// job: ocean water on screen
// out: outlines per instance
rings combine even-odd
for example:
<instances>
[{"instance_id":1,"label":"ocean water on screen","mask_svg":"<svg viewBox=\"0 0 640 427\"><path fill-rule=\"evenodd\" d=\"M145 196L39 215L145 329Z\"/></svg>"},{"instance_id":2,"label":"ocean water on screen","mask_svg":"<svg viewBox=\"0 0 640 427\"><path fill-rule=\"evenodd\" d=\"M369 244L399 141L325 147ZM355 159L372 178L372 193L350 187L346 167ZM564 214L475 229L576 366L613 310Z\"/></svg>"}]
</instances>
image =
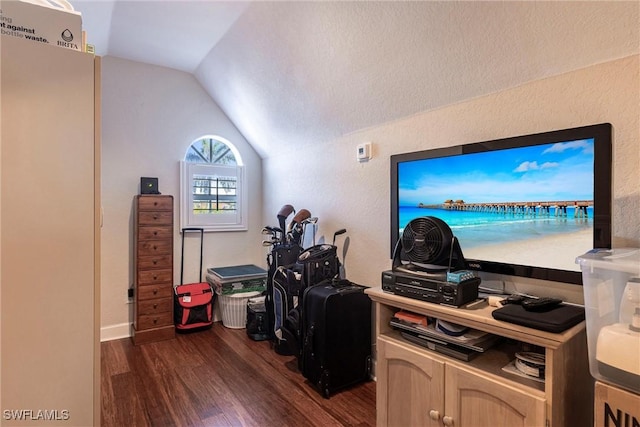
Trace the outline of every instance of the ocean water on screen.
<instances>
[{"instance_id":1,"label":"ocean water on screen","mask_svg":"<svg viewBox=\"0 0 640 427\"><path fill-rule=\"evenodd\" d=\"M399 224L401 233L407 223L412 219L423 216L433 216L441 219L448 224L464 249L472 248L485 245L538 239L544 237L556 235L569 234L585 230L591 230L593 226L593 208L589 207L587 211L587 218L574 218L575 211L573 207L567 207L565 216L556 216L555 208L550 208L550 213L546 215L537 214L533 215L514 214L510 213L504 214L484 212L458 211L443 209L422 208L404 206L399 208Z\"/></svg>"}]
</instances>

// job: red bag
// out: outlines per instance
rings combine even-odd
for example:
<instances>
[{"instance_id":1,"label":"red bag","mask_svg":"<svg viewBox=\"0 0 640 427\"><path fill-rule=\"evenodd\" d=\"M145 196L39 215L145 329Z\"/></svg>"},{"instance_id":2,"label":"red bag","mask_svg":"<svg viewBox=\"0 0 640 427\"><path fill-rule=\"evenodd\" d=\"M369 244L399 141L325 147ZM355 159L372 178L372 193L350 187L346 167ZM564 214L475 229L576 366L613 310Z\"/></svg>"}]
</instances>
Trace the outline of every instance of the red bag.
<instances>
[{"instance_id":1,"label":"red bag","mask_svg":"<svg viewBox=\"0 0 640 427\"><path fill-rule=\"evenodd\" d=\"M190 231L199 231L201 240L200 253L200 280L202 276L203 248L203 236L204 230L201 228L183 228L182 233L181 278L181 284L174 287L174 321L177 331L191 331L207 329L213 324L213 306L215 299L215 294L212 289L211 285L206 282L183 284L184 246L184 242L185 234Z\"/></svg>"},{"instance_id":2,"label":"red bag","mask_svg":"<svg viewBox=\"0 0 640 427\"><path fill-rule=\"evenodd\" d=\"M181 285L175 287L174 305L174 319L177 330L184 330L203 329L211 326L213 322L213 305L215 296L210 285L205 282L197 283Z\"/></svg>"}]
</instances>

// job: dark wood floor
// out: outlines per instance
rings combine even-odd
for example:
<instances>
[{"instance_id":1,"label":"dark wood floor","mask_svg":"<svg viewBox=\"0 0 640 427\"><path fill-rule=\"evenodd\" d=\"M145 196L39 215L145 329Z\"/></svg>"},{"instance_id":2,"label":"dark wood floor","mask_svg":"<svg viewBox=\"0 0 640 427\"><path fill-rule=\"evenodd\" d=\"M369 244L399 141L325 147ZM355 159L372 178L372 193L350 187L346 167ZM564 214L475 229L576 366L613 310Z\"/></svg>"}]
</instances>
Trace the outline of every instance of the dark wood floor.
<instances>
[{"instance_id":1,"label":"dark wood floor","mask_svg":"<svg viewBox=\"0 0 640 427\"><path fill-rule=\"evenodd\" d=\"M227 329L218 321L210 330L186 335L178 335L176 339L134 346L128 338L101 343L102 369L102 426L261 426L375 426L375 382L370 381L336 393L328 399L323 398L298 371L296 359L292 356L280 356L272 350L268 341L255 342L248 338L244 329Z\"/></svg>"}]
</instances>

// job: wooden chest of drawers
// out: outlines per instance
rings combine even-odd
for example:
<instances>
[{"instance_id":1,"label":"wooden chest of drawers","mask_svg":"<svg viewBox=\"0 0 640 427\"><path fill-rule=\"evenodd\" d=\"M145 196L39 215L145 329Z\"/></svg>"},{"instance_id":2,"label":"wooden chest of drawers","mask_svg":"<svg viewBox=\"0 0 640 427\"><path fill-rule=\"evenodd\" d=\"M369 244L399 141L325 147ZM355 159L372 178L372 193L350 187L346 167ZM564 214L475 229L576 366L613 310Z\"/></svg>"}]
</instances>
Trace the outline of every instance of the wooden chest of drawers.
<instances>
[{"instance_id":1,"label":"wooden chest of drawers","mask_svg":"<svg viewBox=\"0 0 640 427\"><path fill-rule=\"evenodd\" d=\"M175 337L173 313L173 197L166 195L137 195L135 201L134 262L135 266L134 319L132 330L132 337L134 344L170 339Z\"/></svg>"}]
</instances>

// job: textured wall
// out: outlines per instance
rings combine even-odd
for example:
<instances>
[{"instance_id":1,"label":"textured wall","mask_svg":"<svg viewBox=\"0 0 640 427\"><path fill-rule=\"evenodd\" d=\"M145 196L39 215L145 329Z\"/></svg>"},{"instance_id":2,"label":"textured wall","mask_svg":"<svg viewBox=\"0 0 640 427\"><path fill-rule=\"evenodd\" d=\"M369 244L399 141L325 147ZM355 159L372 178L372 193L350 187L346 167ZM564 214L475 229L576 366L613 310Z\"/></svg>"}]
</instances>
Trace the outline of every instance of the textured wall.
<instances>
[{"instance_id":1,"label":"textured wall","mask_svg":"<svg viewBox=\"0 0 640 427\"><path fill-rule=\"evenodd\" d=\"M195 73L196 77L256 149L263 159L301 147L330 141L349 133L425 111L521 85L529 82L640 53L639 3L614 1L462 1L353 1L349 2L254 2L204 59Z\"/></svg>"},{"instance_id":2,"label":"textured wall","mask_svg":"<svg viewBox=\"0 0 640 427\"><path fill-rule=\"evenodd\" d=\"M396 121L360 131L326 143L305 146L303 150L263 159L265 195L264 218L269 222L283 203L291 203L297 208L306 208L319 217L320 233L330 240L335 228L348 228L349 246L346 261L347 277L358 283L374 286L380 285L380 272L390 267L389 250L390 217L389 156L394 154L606 122L613 124L614 140L613 233L615 246L640 246L640 176L637 171L640 161L640 91L639 60L637 55L522 85L518 87L412 116ZM366 141L373 141L373 159L366 163L356 162L356 145ZM567 290L579 299L583 290L572 287ZM515 284L532 282L519 279Z\"/></svg>"},{"instance_id":3,"label":"textured wall","mask_svg":"<svg viewBox=\"0 0 640 427\"><path fill-rule=\"evenodd\" d=\"M102 237L102 326L117 329L111 332L117 335L124 330L128 334L126 325L130 320L130 305L126 303L126 290L133 281L132 220L133 197L139 192L139 181L141 176L159 177L159 192L174 196L175 228L174 253L174 283L179 283L180 265L179 205L179 165L192 141L203 135L212 134L222 136L236 145L247 167L246 177L249 188L249 232L205 233L205 267L263 262L263 249L260 245L262 224L261 161L252 148L206 93L191 74L107 56L103 60L102 151L102 202L104 210ZM185 281L197 281L199 247L194 239L188 239L186 249Z\"/></svg>"},{"instance_id":4,"label":"textured wall","mask_svg":"<svg viewBox=\"0 0 640 427\"><path fill-rule=\"evenodd\" d=\"M139 176L159 176L161 192L178 197L178 162L192 140L203 134L216 132L236 143L248 164L248 181L256 187L250 197L252 206L263 206L251 210L249 232L208 234L204 251L213 266L249 262L265 266L260 230L264 224L276 224L276 213L283 203L292 203L297 209L306 208L320 218L318 236L330 241L335 229L346 227L349 245L345 263L348 277L356 282L372 286L380 285L380 272L390 267L389 250L389 155L399 153L604 122L612 123L614 130L614 246L640 246L640 177L637 171L640 164L640 95L639 56L632 56L539 81L360 131L328 142L305 145L303 149L280 153L263 160L262 171L256 154L189 74L110 57L103 60L103 187L104 225L102 231L102 327L116 326L129 322L129 305L125 304L126 289L131 281L131 211L133 196L138 192ZM366 164L355 160L356 145L365 141L373 141L373 159ZM176 281L179 273L179 237L176 233ZM583 290L568 289L577 299ZM345 240L344 236L337 239L340 246Z\"/></svg>"}]
</instances>

